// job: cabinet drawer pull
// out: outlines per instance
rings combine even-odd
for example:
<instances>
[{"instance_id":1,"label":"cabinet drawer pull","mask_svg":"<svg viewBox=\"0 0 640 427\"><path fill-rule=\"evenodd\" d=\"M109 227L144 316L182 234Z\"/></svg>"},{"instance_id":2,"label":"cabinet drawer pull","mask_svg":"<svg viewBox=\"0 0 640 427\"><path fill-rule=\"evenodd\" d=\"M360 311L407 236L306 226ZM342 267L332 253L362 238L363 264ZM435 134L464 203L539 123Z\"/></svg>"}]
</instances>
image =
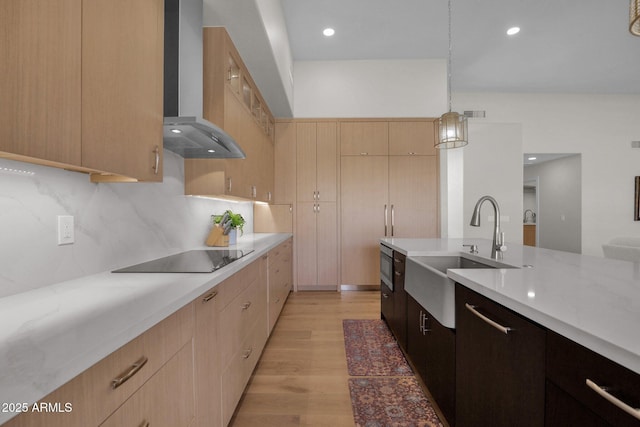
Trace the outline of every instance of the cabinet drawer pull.
<instances>
[{"instance_id":1,"label":"cabinet drawer pull","mask_svg":"<svg viewBox=\"0 0 640 427\"><path fill-rule=\"evenodd\" d=\"M465 302L465 306L470 312L490 325L505 334L507 334L513 329L501 325L485 316L476 310L476 306L471 305Z\"/></svg>"},{"instance_id":2,"label":"cabinet drawer pull","mask_svg":"<svg viewBox=\"0 0 640 427\"><path fill-rule=\"evenodd\" d=\"M214 291L209 294L203 297L203 298L202 302L205 303L211 300L216 297L217 293L218 292Z\"/></svg>"},{"instance_id":3,"label":"cabinet drawer pull","mask_svg":"<svg viewBox=\"0 0 640 427\"><path fill-rule=\"evenodd\" d=\"M243 311L248 309L251 305L251 301L249 301L242 304L241 308Z\"/></svg>"},{"instance_id":4,"label":"cabinet drawer pull","mask_svg":"<svg viewBox=\"0 0 640 427\"><path fill-rule=\"evenodd\" d=\"M393 273L397 276L402 276L402 273L400 271L396 271Z\"/></svg>"},{"instance_id":5,"label":"cabinet drawer pull","mask_svg":"<svg viewBox=\"0 0 640 427\"><path fill-rule=\"evenodd\" d=\"M589 387L599 395L620 409L637 419L640 420L640 408L638 409L634 408L607 392L605 388L600 386L589 379L586 379L586 385Z\"/></svg>"},{"instance_id":6,"label":"cabinet drawer pull","mask_svg":"<svg viewBox=\"0 0 640 427\"><path fill-rule=\"evenodd\" d=\"M149 427L150 425L151 424L147 421L145 420L138 426L141 427Z\"/></svg>"},{"instance_id":7,"label":"cabinet drawer pull","mask_svg":"<svg viewBox=\"0 0 640 427\"><path fill-rule=\"evenodd\" d=\"M382 293L383 298L387 299L388 297L389 299L389 295L386 293Z\"/></svg>"},{"instance_id":8,"label":"cabinet drawer pull","mask_svg":"<svg viewBox=\"0 0 640 427\"><path fill-rule=\"evenodd\" d=\"M244 360L245 359L248 359L252 353L252 347L250 347L250 348L244 351L242 356Z\"/></svg>"},{"instance_id":9,"label":"cabinet drawer pull","mask_svg":"<svg viewBox=\"0 0 640 427\"><path fill-rule=\"evenodd\" d=\"M147 362L149 358L143 356L138 360L130 367L118 377L112 380L111 385L112 389L116 389L119 387L135 375Z\"/></svg>"}]
</instances>

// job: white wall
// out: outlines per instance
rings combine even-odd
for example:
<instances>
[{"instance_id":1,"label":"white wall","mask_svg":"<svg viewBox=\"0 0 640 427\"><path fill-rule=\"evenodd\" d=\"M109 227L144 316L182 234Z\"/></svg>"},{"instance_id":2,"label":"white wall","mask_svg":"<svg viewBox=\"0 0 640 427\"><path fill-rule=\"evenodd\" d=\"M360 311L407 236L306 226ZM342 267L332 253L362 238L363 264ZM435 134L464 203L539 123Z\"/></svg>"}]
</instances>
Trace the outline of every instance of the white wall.
<instances>
[{"instance_id":1,"label":"white wall","mask_svg":"<svg viewBox=\"0 0 640 427\"><path fill-rule=\"evenodd\" d=\"M164 183L91 184L86 174L0 159L0 234L2 241L0 248L0 297L99 272L107 271L189 249L203 246L208 233L210 216L228 209L240 212L247 221L244 238L248 239L253 229L253 211L251 202L236 203L184 196L183 159L175 154L164 150ZM73 215L75 220L75 244L57 246L57 215ZM30 171L31 175L15 172L17 170Z\"/></svg>"},{"instance_id":2,"label":"white wall","mask_svg":"<svg viewBox=\"0 0 640 427\"><path fill-rule=\"evenodd\" d=\"M280 0L261 0L255 2L260 14L271 49L273 53L274 60L289 104L293 105L293 60L285 21L284 14Z\"/></svg>"},{"instance_id":3,"label":"white wall","mask_svg":"<svg viewBox=\"0 0 640 427\"><path fill-rule=\"evenodd\" d=\"M580 253L581 245L581 155L575 155L537 164L528 165L524 167L524 181L538 178L537 194L539 198L539 211L537 211L537 247Z\"/></svg>"},{"instance_id":4,"label":"white wall","mask_svg":"<svg viewBox=\"0 0 640 427\"><path fill-rule=\"evenodd\" d=\"M486 110L486 119L482 119L490 127L495 125L494 135L499 136L504 122L522 125L522 151L533 153L566 153L573 152L582 154L582 254L602 256L601 245L616 236L640 236L640 222L633 222L634 176L640 175L640 149L632 149L629 141L640 140L640 95L630 95L479 93L454 93L454 103L459 110ZM476 161L465 155L465 163ZM470 131L470 147L473 143L474 134Z\"/></svg>"},{"instance_id":5,"label":"white wall","mask_svg":"<svg viewBox=\"0 0 640 427\"><path fill-rule=\"evenodd\" d=\"M446 82L446 64L444 60L351 60L347 61L298 61L294 63L294 118L346 117L438 117L444 112L447 105Z\"/></svg>"},{"instance_id":6,"label":"white wall","mask_svg":"<svg viewBox=\"0 0 640 427\"><path fill-rule=\"evenodd\" d=\"M501 229L505 234L505 242L522 244L522 218L523 206L522 187L523 179L522 156L522 128L520 124L486 123L477 119L470 119L468 125L469 143L464 149L464 200L463 207L464 237L493 238L494 221L488 218L494 216L494 209L488 201L481 206L481 227L473 227L469 225L476 202L484 195L492 196L498 203L501 212Z\"/></svg>"}]
</instances>

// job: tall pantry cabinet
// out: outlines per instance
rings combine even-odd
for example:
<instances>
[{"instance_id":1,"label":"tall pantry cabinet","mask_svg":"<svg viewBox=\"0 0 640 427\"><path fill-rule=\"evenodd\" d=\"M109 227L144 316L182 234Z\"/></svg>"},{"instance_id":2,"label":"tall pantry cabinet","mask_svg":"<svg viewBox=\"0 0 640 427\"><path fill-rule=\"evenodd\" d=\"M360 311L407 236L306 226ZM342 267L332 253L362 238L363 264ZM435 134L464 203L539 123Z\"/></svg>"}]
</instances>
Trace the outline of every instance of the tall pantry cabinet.
<instances>
[{"instance_id":1,"label":"tall pantry cabinet","mask_svg":"<svg viewBox=\"0 0 640 427\"><path fill-rule=\"evenodd\" d=\"M328 122L300 122L296 124L296 226L295 230L297 239L296 256L298 265L297 274L298 290L337 290L338 283L337 198L337 125L335 121Z\"/></svg>"},{"instance_id":2,"label":"tall pantry cabinet","mask_svg":"<svg viewBox=\"0 0 640 427\"><path fill-rule=\"evenodd\" d=\"M434 119L421 119L397 120L344 121L340 123L341 181L340 191L341 201L341 249L343 267L341 277L341 285L379 285L379 238L384 237L400 237L423 238L438 236L438 160L434 146L435 124Z\"/></svg>"}]
</instances>

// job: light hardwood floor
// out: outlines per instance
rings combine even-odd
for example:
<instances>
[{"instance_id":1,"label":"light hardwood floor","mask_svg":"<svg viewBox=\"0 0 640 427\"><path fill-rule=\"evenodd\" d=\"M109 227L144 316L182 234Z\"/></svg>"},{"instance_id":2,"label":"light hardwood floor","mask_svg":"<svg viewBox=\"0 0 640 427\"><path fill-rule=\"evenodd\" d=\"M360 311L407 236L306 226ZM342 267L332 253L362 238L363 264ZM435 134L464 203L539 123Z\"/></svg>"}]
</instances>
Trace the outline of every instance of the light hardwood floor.
<instances>
[{"instance_id":1,"label":"light hardwood floor","mask_svg":"<svg viewBox=\"0 0 640 427\"><path fill-rule=\"evenodd\" d=\"M348 386L348 376L342 326L342 319L380 319L380 292L345 291L340 293L334 292L302 292L290 294L277 323L230 425L234 427L255 426L266 427L271 426L286 427L290 426L337 427L354 425Z\"/></svg>"}]
</instances>

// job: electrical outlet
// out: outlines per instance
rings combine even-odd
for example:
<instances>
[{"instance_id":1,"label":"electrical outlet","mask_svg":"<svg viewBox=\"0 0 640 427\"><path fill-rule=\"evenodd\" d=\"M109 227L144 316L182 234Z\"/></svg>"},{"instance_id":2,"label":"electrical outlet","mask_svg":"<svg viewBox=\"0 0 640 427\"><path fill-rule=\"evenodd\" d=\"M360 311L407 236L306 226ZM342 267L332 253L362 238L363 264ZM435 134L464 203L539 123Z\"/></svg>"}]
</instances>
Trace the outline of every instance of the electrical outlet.
<instances>
[{"instance_id":1,"label":"electrical outlet","mask_svg":"<svg viewBox=\"0 0 640 427\"><path fill-rule=\"evenodd\" d=\"M74 217L66 215L64 216L58 216L58 226L57 230L58 240L58 245L65 245L74 243Z\"/></svg>"}]
</instances>

